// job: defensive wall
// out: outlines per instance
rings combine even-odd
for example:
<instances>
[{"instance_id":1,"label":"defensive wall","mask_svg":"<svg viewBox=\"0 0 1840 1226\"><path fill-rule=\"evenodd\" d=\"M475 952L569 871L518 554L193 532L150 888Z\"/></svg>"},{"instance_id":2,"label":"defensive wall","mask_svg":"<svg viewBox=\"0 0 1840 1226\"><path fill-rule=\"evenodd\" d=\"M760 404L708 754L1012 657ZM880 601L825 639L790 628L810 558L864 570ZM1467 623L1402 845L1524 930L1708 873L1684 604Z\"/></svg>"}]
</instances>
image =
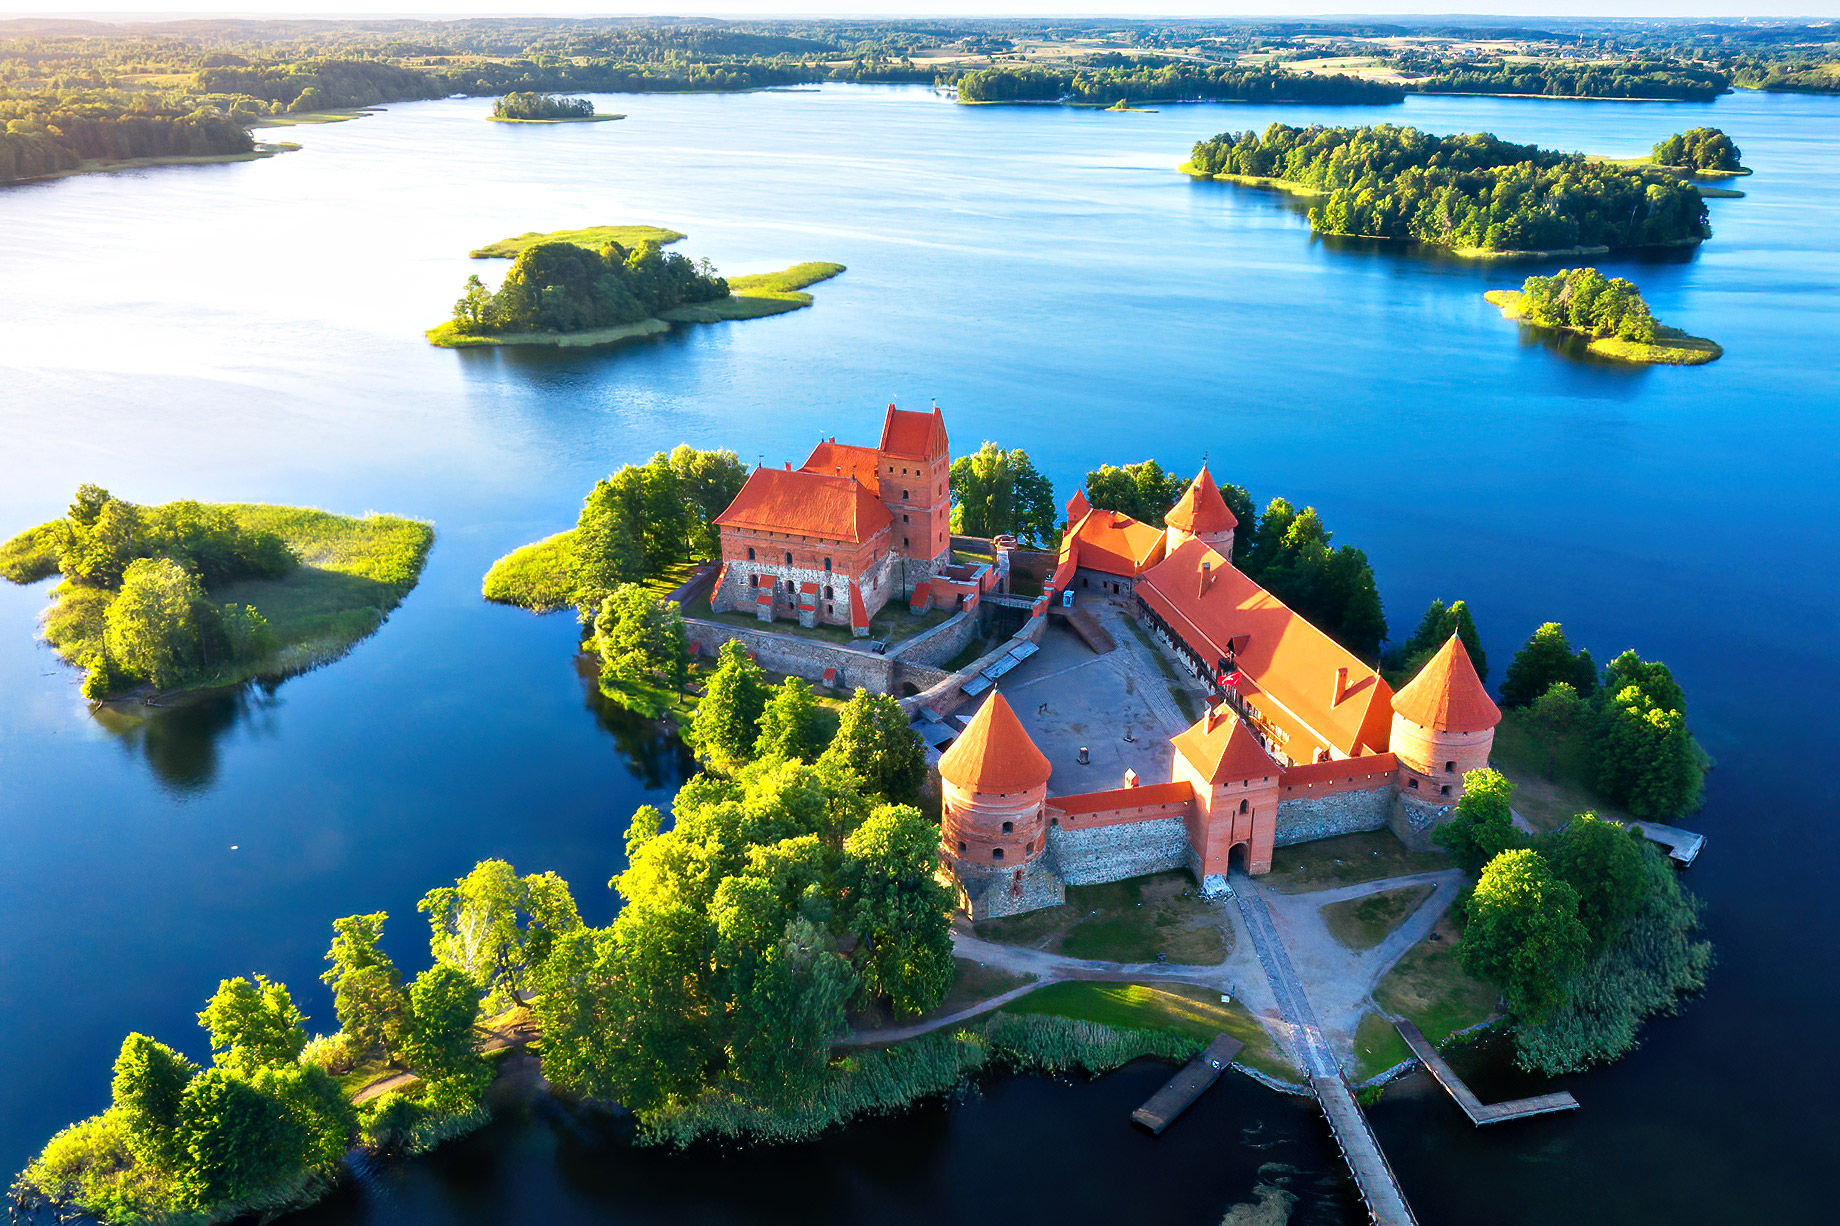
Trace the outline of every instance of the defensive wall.
<instances>
[{"instance_id":1,"label":"defensive wall","mask_svg":"<svg viewBox=\"0 0 1840 1226\"><path fill-rule=\"evenodd\" d=\"M1390 753L1285 768L1279 776L1279 801L1274 846L1283 846L1346 834L1378 830L1388 827L1398 768L1397 758Z\"/></svg>"},{"instance_id":2,"label":"defensive wall","mask_svg":"<svg viewBox=\"0 0 1840 1226\"><path fill-rule=\"evenodd\" d=\"M1190 866L1190 843L1185 820L1192 806L1192 789L1181 782L1133 787L1064 797L1049 797L1046 803L1050 822L1047 844L1047 859L1067 884L1084 886Z\"/></svg>"}]
</instances>

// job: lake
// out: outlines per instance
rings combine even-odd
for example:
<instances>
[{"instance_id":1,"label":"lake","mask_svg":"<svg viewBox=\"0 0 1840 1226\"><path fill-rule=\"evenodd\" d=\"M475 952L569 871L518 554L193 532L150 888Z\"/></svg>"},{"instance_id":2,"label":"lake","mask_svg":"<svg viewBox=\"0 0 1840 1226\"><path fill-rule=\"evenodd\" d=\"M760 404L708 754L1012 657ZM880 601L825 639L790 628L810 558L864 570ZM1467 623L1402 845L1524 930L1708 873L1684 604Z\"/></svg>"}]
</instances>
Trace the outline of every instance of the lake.
<instances>
[{"instance_id":1,"label":"lake","mask_svg":"<svg viewBox=\"0 0 1840 1226\"><path fill-rule=\"evenodd\" d=\"M337 1025L317 976L334 916L387 909L390 951L411 971L427 961L417 898L489 855L568 877L591 923L607 919L630 811L667 800L688 766L677 747L595 701L575 671L573 621L484 605L479 576L507 549L566 527L597 476L680 442L796 462L820 436L873 443L884 404L942 405L957 451L988 439L1028 448L1064 500L1091 466L1149 457L1318 507L1338 538L1372 557L1396 637L1434 596L1470 602L1498 681L1519 641L1550 619L1603 660L1630 645L1669 663L1688 691L1694 730L1719 763L1693 826L1710 839L1687 883L1703 897L1719 960L1709 989L1618 1065L1566 1080L1578 1113L1478 1134L1418 1077L1392 1088L1371 1118L1424 1224L1811 1221L1826 1213L1833 1063L1819 1054L1837 1003L1840 851L1833 760L1840 595L1840 98L1737 94L1709 104L1417 98L1392 108L1169 106L1154 114L951 105L922 87L840 87L748 94L603 98L621 123L527 127L486 123L489 99L405 104L353 122L268 132L305 148L267 161L84 176L0 193L0 537L55 516L85 480L133 500L271 501L429 518L439 535L422 583L377 635L330 668L126 728L99 723L34 630L48 585L0 588L0 971L0 1166L15 1171L56 1127L104 1106L113 1052L130 1029L206 1055L194 1015L221 977L259 971L288 982L320 1031ZM933 1221L991 1211L1013 1220L1284 1221L1361 1220L1311 1108L1233 1077L1160 1141L1134 1135L1124 1117L1164 1073L1146 1065L1085 1086L1025 1078L778 1155L635 1155L613 1125L547 1111L508 1117L451 1152L375 1175L315 1212L314 1222L632 1221ZM1517 333L1481 295L1557 264L1488 266L1318 238L1284 198L1174 174L1195 139L1272 122L1411 123L1626 157L1693 125L1719 125L1744 149L1747 199L1711 201L1715 238L1694 252L1597 263L1638 283L1662 320L1723 343L1727 356L1703 369L1633 368L1571 360ZM850 266L804 312L689 329L613 352L451 352L424 344L473 270L467 250L513 233L615 222L667 225L730 274L830 259Z\"/></svg>"}]
</instances>

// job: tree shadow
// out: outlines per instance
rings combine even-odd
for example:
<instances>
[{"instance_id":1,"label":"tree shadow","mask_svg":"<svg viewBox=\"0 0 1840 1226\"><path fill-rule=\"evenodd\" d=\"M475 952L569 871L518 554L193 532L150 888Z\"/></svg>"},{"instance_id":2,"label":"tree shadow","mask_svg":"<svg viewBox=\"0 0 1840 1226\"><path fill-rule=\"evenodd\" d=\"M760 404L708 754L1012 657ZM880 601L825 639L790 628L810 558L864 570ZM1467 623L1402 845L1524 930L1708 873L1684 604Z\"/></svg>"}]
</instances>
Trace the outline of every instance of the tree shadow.
<instances>
[{"instance_id":1,"label":"tree shadow","mask_svg":"<svg viewBox=\"0 0 1840 1226\"><path fill-rule=\"evenodd\" d=\"M639 714L602 694L598 684L598 661L585 654L576 657L575 668L583 686L585 706L594 714L597 724L613 738L616 748L631 774L649 791L679 787L699 770L698 764L682 737L664 721Z\"/></svg>"},{"instance_id":2,"label":"tree shadow","mask_svg":"<svg viewBox=\"0 0 1840 1226\"><path fill-rule=\"evenodd\" d=\"M120 702L97 705L93 713L97 723L113 735L127 753L144 759L159 783L170 792L186 796L202 794L215 784L220 768L219 742L236 727L266 722L279 703L276 694L277 683L254 683L164 696L154 703Z\"/></svg>"}]
</instances>

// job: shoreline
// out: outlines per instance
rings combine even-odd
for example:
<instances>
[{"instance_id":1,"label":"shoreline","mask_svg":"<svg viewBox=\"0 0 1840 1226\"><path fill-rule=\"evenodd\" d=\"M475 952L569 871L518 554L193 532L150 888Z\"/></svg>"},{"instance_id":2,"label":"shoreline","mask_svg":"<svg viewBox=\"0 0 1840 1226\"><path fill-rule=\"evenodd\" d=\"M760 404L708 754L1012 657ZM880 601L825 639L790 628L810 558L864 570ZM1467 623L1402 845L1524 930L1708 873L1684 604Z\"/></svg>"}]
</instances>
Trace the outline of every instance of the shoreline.
<instances>
[{"instance_id":1,"label":"shoreline","mask_svg":"<svg viewBox=\"0 0 1840 1226\"><path fill-rule=\"evenodd\" d=\"M1661 365L1694 366L1707 364L1723 356L1723 347L1708 338L1692 336L1680 329L1657 325L1657 342L1649 343L1594 337L1580 329L1567 326L1539 324L1525 319L1520 310L1521 290L1491 290L1484 293L1485 300L1501 310L1504 318L1538 331L1569 334L1587 339L1587 352L1605 359L1632 365Z\"/></svg>"},{"instance_id":2,"label":"shoreline","mask_svg":"<svg viewBox=\"0 0 1840 1226\"><path fill-rule=\"evenodd\" d=\"M505 117L494 115L486 116L487 121L510 124L554 124L606 122L626 119L627 115L623 113L597 113L581 116L529 119Z\"/></svg>"},{"instance_id":3,"label":"shoreline","mask_svg":"<svg viewBox=\"0 0 1840 1226\"><path fill-rule=\"evenodd\" d=\"M84 174L116 172L170 166L212 165L262 160L285 153L298 151L303 147L293 141L257 142L256 147L249 151L229 154L167 155L117 159L86 159L76 167L4 182L0 186L13 186L53 181Z\"/></svg>"}]
</instances>

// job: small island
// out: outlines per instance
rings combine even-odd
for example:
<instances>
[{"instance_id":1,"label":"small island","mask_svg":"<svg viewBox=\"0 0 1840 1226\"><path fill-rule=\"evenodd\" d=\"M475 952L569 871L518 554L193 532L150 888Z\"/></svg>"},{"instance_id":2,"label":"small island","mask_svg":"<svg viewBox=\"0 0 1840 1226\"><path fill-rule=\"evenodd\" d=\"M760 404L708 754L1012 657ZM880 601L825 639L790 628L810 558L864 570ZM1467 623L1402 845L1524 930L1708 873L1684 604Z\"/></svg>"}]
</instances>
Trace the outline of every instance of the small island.
<instances>
[{"instance_id":1,"label":"small island","mask_svg":"<svg viewBox=\"0 0 1840 1226\"><path fill-rule=\"evenodd\" d=\"M845 271L843 264L808 261L777 272L722 278L710 263L663 251L662 246L685 237L679 232L646 226L603 226L544 234L531 232L474 250L474 258L513 257L514 263L496 294L471 275L450 319L425 333L431 344L451 348L507 345L598 346L665 332L675 323L706 323L757 318L811 306L814 297L802 289Z\"/></svg>"},{"instance_id":2,"label":"small island","mask_svg":"<svg viewBox=\"0 0 1840 1226\"><path fill-rule=\"evenodd\" d=\"M44 619L44 636L61 657L86 671L82 692L95 700L233 685L253 678L286 678L337 659L375 631L417 582L434 534L429 524L389 515L341 516L312 508L184 501L149 507L127 502L92 484L79 488L66 516L20 533L0 546L0 576L23 585L62 575Z\"/></svg>"},{"instance_id":3,"label":"small island","mask_svg":"<svg viewBox=\"0 0 1840 1226\"><path fill-rule=\"evenodd\" d=\"M493 112L488 118L494 122L543 124L610 121L624 119L624 114L595 112L592 101L582 98L569 98L537 92L512 92L495 101Z\"/></svg>"},{"instance_id":4,"label":"small island","mask_svg":"<svg viewBox=\"0 0 1840 1226\"><path fill-rule=\"evenodd\" d=\"M1588 338L1587 352L1604 358L1642 364L1699 365L1718 359L1724 351L1717 343L1658 323L1635 285L1623 278L1607 278L1595 268L1565 269L1550 277L1529 276L1520 290L1487 290L1485 299L1502 309L1504 317L1534 327L1573 333Z\"/></svg>"},{"instance_id":5,"label":"small island","mask_svg":"<svg viewBox=\"0 0 1840 1226\"><path fill-rule=\"evenodd\" d=\"M1302 128L1273 123L1262 134L1226 132L1195 144L1181 171L1194 177L1283 190L1312 199L1307 215L1316 233L1411 242L1461 257L1489 259L1596 254L1618 249L1694 245L1712 235L1702 193L1679 177L1501 140L1488 133L1440 136L1393 125Z\"/></svg>"}]
</instances>

